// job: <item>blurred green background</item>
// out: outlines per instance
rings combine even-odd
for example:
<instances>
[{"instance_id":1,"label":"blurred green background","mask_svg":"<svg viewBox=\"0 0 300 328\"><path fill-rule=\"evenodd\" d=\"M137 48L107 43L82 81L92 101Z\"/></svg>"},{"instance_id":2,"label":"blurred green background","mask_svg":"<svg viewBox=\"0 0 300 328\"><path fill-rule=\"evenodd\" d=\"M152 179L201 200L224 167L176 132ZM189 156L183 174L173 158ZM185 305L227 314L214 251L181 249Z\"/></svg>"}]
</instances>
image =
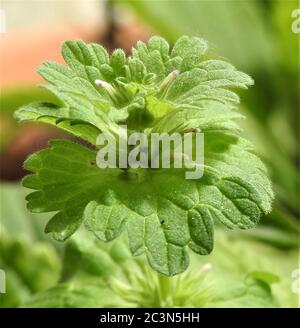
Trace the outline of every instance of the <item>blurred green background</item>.
<instances>
[{"instance_id":1,"label":"blurred green background","mask_svg":"<svg viewBox=\"0 0 300 328\"><path fill-rule=\"evenodd\" d=\"M6 294L0 294L0 307L31 306L130 306L266 306L299 307L299 295L292 292L292 272L299 267L299 214L300 210L299 147L299 103L300 99L299 66L299 32L293 31L293 10L300 8L299 1L280 0L166 1L156 0L150 1L126 0L104 1L14 1L4 0L0 5L5 17L6 27L1 36L1 79L0 144L1 176L0 269L5 270L7 277ZM111 283L109 291L102 288L106 276L95 268L93 285L100 297L112 299L110 303L93 302L94 297L79 278L65 276L70 269L63 259L69 247L75 254L77 238L89 239L85 236L75 237L65 251L65 246L52 241L42 232L48 215L32 215L26 209L24 197L27 192L20 185L20 179L26 173L22 168L22 163L28 154L40 148L46 147L50 138L71 138L52 128L35 124L18 126L11 115L21 105L33 100L51 100L50 95L36 86L40 81L34 70L45 59L61 60L59 53L61 42L65 39L78 39L100 42L111 50L120 46L129 53L132 46L138 39L147 40L152 34L158 34L173 42L183 34L201 36L210 42L210 56L227 59L254 78L255 86L241 94L241 109L248 117L243 123L244 134L256 145L257 151L267 165L276 196L272 213L263 219L257 228L239 233L219 230L220 244L209 259L197 258L189 276L205 261L211 261L219 274L233 275L227 279L240 282L250 275L257 281L271 286L269 291L260 292L260 298L253 298L251 302L244 302L239 298L222 297L222 295L234 295L235 290L218 292L213 302L208 296L211 286L219 286L215 273L206 277L207 285L202 286L201 279L191 279L191 284L199 289L198 301L194 303L182 302L171 290L178 281L162 280L152 272L148 284L140 284L141 274L137 268L137 278L133 279L128 272L120 287L119 282ZM56 299L61 292L66 293L65 285L68 278L85 296L75 303L71 290L68 300L60 303L42 301ZM141 300L149 294L154 295L156 290L166 290L150 304L144 304ZM101 245L101 253L95 261L100 267L110 250ZM231 239L235 239L236 249L231 256L228 249ZM85 260L87 255L84 250L80 250L84 268L89 267ZM165 301L166 292L173 295L172 301ZM245 248L247 259L241 260Z\"/></svg>"}]
</instances>

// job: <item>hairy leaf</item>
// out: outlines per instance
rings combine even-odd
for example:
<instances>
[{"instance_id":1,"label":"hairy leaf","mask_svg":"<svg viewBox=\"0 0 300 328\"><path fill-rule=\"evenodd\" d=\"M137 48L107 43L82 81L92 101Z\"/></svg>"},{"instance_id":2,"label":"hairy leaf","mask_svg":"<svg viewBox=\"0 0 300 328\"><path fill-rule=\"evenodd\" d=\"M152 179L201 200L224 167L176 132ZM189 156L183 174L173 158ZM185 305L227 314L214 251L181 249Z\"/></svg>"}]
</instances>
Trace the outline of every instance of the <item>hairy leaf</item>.
<instances>
[{"instance_id":1,"label":"hairy leaf","mask_svg":"<svg viewBox=\"0 0 300 328\"><path fill-rule=\"evenodd\" d=\"M26 187L36 190L27 197L29 209L35 212L57 212L47 225L46 230L59 240L64 240L73 234L82 223L101 240L110 241L126 230L132 254L137 255L145 253L151 266L156 270L166 275L173 275L184 271L189 264L188 247L198 254L207 255L213 250L214 221L220 221L229 228L247 229L256 225L262 215L270 212L273 195L264 165L255 154L252 145L239 135L240 130L235 120L242 117L235 108L239 99L233 88L245 88L254 83L249 76L237 70L229 63L219 60L206 60L207 42L201 38L182 36L171 50L165 39L155 36L146 43L138 42L130 57L126 57L122 49L115 50L110 57L102 46L94 44L86 44L82 41L67 41L63 46L63 55L68 66L49 62L43 64L39 72L50 84L45 86L59 98L61 107L45 103L30 104L19 109L14 116L20 121L33 120L53 124L95 145L98 132L108 132L115 136L119 134L119 125L127 125L130 132L144 132L148 137L152 132L169 134L199 131L204 132L204 176L197 180L185 180L185 169L100 169L95 164L96 152L70 141L52 141L50 148L31 155L25 163L25 168L34 173L25 178L23 183Z\"/></svg>"}]
</instances>

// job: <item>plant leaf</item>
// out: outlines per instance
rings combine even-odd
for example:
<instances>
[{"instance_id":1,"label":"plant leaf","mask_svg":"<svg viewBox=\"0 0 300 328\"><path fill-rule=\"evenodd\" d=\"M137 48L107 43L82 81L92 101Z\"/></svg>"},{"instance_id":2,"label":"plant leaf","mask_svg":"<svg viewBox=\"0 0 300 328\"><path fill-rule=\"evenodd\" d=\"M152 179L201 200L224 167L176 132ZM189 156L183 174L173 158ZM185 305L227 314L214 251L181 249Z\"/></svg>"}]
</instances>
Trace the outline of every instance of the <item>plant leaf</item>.
<instances>
[{"instance_id":1,"label":"plant leaf","mask_svg":"<svg viewBox=\"0 0 300 328\"><path fill-rule=\"evenodd\" d=\"M132 252L137 255L145 252L152 267L165 274L171 275L184 271L188 264L187 245L200 254L209 254L213 246L213 218L219 220L229 227L249 228L256 224L262 212L269 210L267 185L258 185L259 179L266 183L266 179L258 173L254 176L255 167L246 172L246 165L258 159L248 152L248 158L244 158L236 165L245 166L240 175L233 163L224 163L222 158L213 157L214 149L226 148L229 144L215 144L214 140L221 140L216 134L212 136L206 152L208 160L206 175L200 180L185 180L181 170L169 169L146 172L140 182L136 175L144 174L143 170L135 172L131 176L118 169L100 169L92 163L97 153L69 141L51 141L52 148L44 150L30 156L25 163L25 168L37 174L26 177L23 182L26 187L38 190L27 197L29 209L39 212L60 211L49 221L45 232L51 232L56 239L63 240L69 237L85 219L87 228L95 233L98 238L109 241L117 237L126 227ZM236 144L231 152L227 150L225 160L236 162L235 152L241 152L243 148ZM215 169L210 169L212 160ZM208 156L211 151L212 159ZM263 189L259 193L256 189Z\"/></svg>"},{"instance_id":2,"label":"plant leaf","mask_svg":"<svg viewBox=\"0 0 300 328\"><path fill-rule=\"evenodd\" d=\"M231 64L218 60L207 60L204 56L207 50L207 43L203 39L183 36L176 43L171 51L166 40L154 36L146 43L138 42L128 59L122 50L116 50L110 57L101 45L86 44L82 41L67 41L63 46L62 52L68 66L49 62L43 64L39 72L50 84L45 86L59 98L62 107L41 103L30 104L16 111L16 116L20 121L35 120L53 124L74 134L95 145L97 132L110 132L113 136L119 137L119 125L128 125L130 132L183 133L187 130L199 130L204 133L204 176L198 180L185 180L185 169L100 169L95 164L96 152L69 141L51 141L51 148L31 155L25 163L25 168L34 173L22 181L26 187L36 190L27 197L29 210L37 212L57 212L47 225L45 230L59 240L64 240L73 234L82 223L100 239L107 241L114 239L127 229L131 251L135 256L145 253L151 266L164 275L173 275L184 271L189 264L188 247L198 254L207 255L213 250L214 221L220 221L229 228L247 229L256 225L262 215L270 212L273 195L265 167L255 154L252 145L240 136L236 120L242 117L234 107L239 100L233 88L245 88L254 83L249 76L236 70Z\"/></svg>"}]
</instances>

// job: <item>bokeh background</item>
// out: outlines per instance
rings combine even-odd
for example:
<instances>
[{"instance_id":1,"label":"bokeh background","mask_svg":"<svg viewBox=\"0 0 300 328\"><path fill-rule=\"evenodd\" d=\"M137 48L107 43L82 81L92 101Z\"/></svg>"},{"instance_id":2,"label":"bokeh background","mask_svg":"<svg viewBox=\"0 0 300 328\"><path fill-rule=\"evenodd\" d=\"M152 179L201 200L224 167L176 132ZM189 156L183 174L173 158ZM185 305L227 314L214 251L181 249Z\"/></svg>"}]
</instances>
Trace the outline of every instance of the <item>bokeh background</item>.
<instances>
[{"instance_id":1,"label":"bokeh background","mask_svg":"<svg viewBox=\"0 0 300 328\"><path fill-rule=\"evenodd\" d=\"M299 267L299 192L300 188L299 169L299 30L293 28L294 21L293 10L300 8L299 1L279 0L234 0L162 1L116 0L112 1L66 0L2 0L0 9L1 29L0 57L1 61L0 146L1 173L0 178L1 198L0 267L7 272L7 294L0 294L0 306L20 306L33 294L56 284L60 280L61 264L65 246L54 242L42 232L49 214L34 215L27 212L24 197L28 192L20 186L20 180L26 173L22 167L23 160L35 150L46 147L51 138L72 138L54 128L36 124L18 125L11 114L21 105L36 100L53 100L48 93L37 86L42 80L35 71L43 60L62 61L59 48L65 39L82 39L88 42L99 42L109 49L122 48L128 53L137 40L147 40L152 34L158 34L168 39L171 44L182 34L201 36L210 42L210 55L228 59L239 69L251 75L255 81L255 86L245 92L241 92L241 109L248 117L243 123L244 133L256 146L258 152L268 167L276 196L272 213L263 218L258 228L243 232L234 238L242 242L246 239L255 256L259 251L260 262L269 263L264 269L279 277L272 290L276 295L280 307L299 307L299 295L292 292L292 272ZM242 267L240 274L245 274L250 270L247 265ZM223 259L228 256L224 248L219 248ZM235 254L237 263L240 254Z\"/></svg>"}]
</instances>

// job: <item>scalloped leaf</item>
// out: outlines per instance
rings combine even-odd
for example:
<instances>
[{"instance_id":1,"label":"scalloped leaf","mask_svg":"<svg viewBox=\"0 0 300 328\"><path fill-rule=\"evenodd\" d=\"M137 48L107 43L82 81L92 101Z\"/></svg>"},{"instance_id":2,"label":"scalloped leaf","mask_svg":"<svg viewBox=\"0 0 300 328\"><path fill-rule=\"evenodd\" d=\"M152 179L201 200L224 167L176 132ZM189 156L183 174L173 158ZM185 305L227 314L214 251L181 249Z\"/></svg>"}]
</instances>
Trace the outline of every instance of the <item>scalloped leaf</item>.
<instances>
[{"instance_id":1,"label":"scalloped leaf","mask_svg":"<svg viewBox=\"0 0 300 328\"><path fill-rule=\"evenodd\" d=\"M127 125L130 131L169 133L201 130L204 134L204 176L198 180L185 180L185 169L130 169L126 171L119 169L100 169L95 164L96 152L69 141L53 141L50 148L31 155L25 163L25 168L34 173L25 178L23 182L26 187L36 190L27 197L29 210L37 212L57 212L47 225L46 230L59 240L64 240L73 234L82 223L100 239L107 241L117 238L125 229L128 233L131 252L135 255L145 253L151 266L156 270L166 275L173 275L184 271L189 264L188 248L199 254L209 254L213 248L214 221L218 220L229 228L249 229L257 224L261 216L270 211L273 194L265 167L255 154L251 144L239 136L240 129L235 120L243 117L234 108L240 100L234 88L246 88L254 83L247 74L238 71L229 63L219 60L206 60L207 42L201 38L182 36L171 50L166 40L155 35L147 43L139 42L132 50L132 56L126 57L123 51L117 48L110 57L102 46L81 41L67 41L63 46L62 52L68 66L46 61L38 71L50 84L44 86L55 94L61 103L61 107L43 103L34 103L21 108L14 114L19 121L33 120L53 124L95 145L97 133L107 131L118 137L119 125Z\"/></svg>"}]
</instances>

